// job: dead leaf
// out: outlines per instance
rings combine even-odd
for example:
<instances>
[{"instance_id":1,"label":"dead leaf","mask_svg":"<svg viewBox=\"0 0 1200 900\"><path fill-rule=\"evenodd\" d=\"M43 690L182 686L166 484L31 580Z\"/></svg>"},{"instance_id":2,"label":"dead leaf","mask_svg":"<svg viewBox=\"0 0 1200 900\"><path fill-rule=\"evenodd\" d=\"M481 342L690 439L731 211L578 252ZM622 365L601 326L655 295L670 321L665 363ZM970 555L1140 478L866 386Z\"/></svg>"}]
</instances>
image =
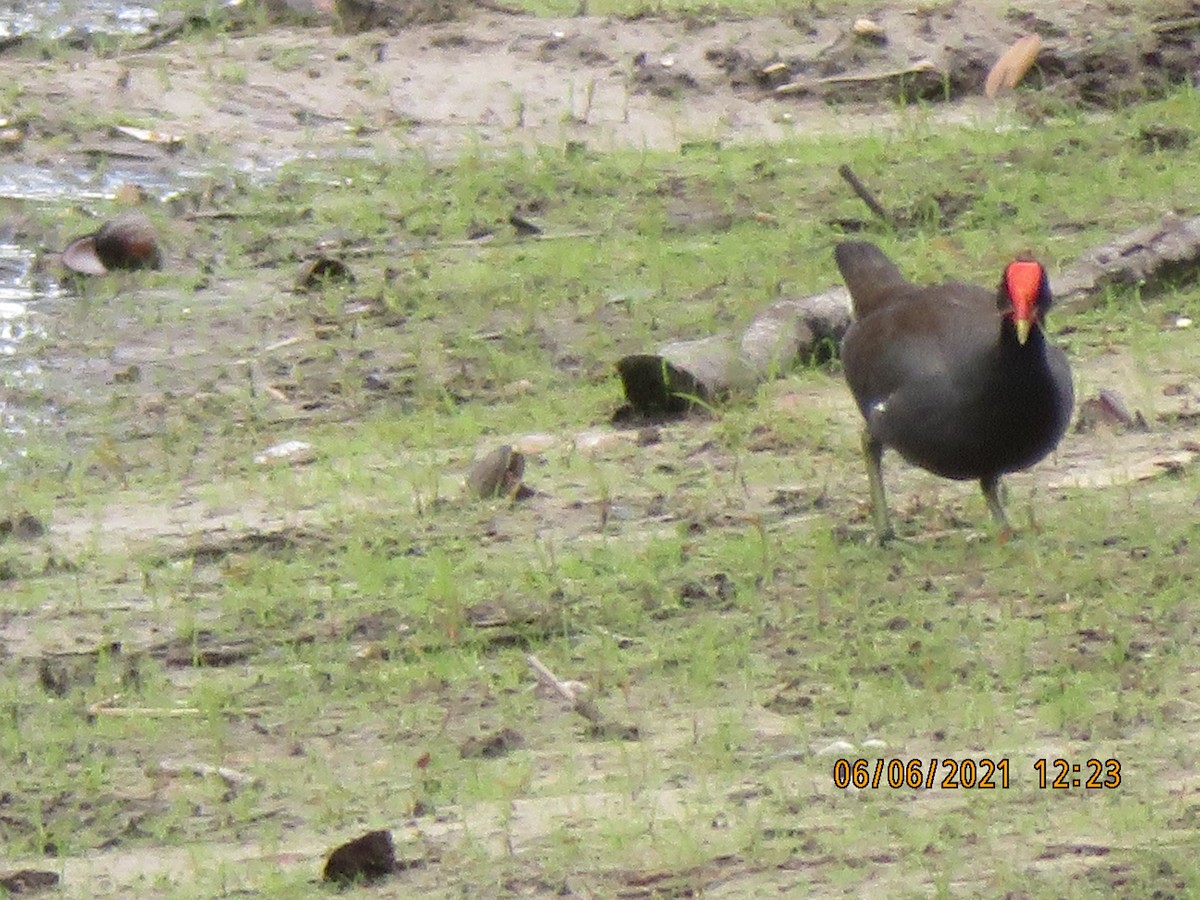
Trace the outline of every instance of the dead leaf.
<instances>
[{"instance_id":1,"label":"dead leaf","mask_svg":"<svg viewBox=\"0 0 1200 900\"><path fill-rule=\"evenodd\" d=\"M1037 34L1021 37L1002 54L989 72L985 82L984 92L987 97L994 98L1001 90L1014 88L1020 81L1033 64L1041 47L1041 39Z\"/></svg>"}]
</instances>

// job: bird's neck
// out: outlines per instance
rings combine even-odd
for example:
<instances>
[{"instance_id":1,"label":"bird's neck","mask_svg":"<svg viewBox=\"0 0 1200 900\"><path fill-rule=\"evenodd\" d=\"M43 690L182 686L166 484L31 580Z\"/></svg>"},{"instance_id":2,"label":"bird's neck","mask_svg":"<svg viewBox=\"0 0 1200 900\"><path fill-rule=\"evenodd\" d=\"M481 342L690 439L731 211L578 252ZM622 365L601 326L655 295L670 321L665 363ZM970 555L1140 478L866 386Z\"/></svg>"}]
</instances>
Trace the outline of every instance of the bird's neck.
<instances>
[{"instance_id":1,"label":"bird's neck","mask_svg":"<svg viewBox=\"0 0 1200 900\"><path fill-rule=\"evenodd\" d=\"M1045 336L1040 322L1035 322L1029 333L1026 343L1022 345L1018 340L1014 323L1010 315L1002 318L997 347L1001 357L1010 364L1014 364L1018 361L1028 363L1042 362L1045 358Z\"/></svg>"}]
</instances>

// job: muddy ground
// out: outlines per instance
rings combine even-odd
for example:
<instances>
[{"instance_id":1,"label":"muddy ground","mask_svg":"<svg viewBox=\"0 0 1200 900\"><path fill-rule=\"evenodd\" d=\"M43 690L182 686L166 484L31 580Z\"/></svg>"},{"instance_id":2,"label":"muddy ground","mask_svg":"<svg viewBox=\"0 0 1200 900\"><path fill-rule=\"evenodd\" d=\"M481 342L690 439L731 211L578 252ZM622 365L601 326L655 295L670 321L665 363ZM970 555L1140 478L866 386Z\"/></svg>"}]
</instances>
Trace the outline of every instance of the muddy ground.
<instances>
[{"instance_id":1,"label":"muddy ground","mask_svg":"<svg viewBox=\"0 0 1200 900\"><path fill-rule=\"evenodd\" d=\"M178 215L178 233L164 236L172 266L198 277L221 255L210 222L221 220L222 183L204 180L205 173L227 167L265 173L282 160L340 154L456 153L472 147L557 146L684 148L692 142L761 141L792 134L886 129L901 120L900 106L923 101L934 121L986 122L1015 105L1033 119L1068 108L1094 111L1158 95L1200 72L1200 37L1193 3L1165 3L1151 15L1120 3L980 3L886 6L871 14L885 40L856 39L845 17L802 11L781 17L533 18L475 9L459 20L343 36L327 24L240 31L200 45L184 42L104 56L66 49L50 66L27 58L17 46L0 58L0 78L21 86L22 108L35 111L10 124L19 135L6 146L4 159L17 196L39 188L38 172L100 170L105 191L132 180L152 186ZM85 372L91 403L113 390L137 392L140 384L124 377L134 367L176 360L144 398L143 411L151 417L163 414L163 396L212 382L228 360L253 360L267 347L263 369L316 365L296 335L310 320L302 302L249 308L256 320L248 329L240 297L289 287L293 272L270 270L262 285L209 285L230 296L196 335L186 300L160 298L181 314L124 335L108 352L77 356L93 339L87 322L59 304L46 307L54 323L44 377L69 397ZM987 68L1013 39L1031 29L1043 35L1046 44L1030 77L1044 86L1035 94L989 102L980 95ZM32 219L14 203L5 233L42 242L44 272L58 273L55 252L73 233ZM158 513L109 513L102 533L108 541L122 525L143 536L161 529L183 536L197 523L166 527ZM323 408L322 386L338 385L338 373L305 372L300 385L284 385L294 410ZM1167 413L1187 407L1189 396L1134 398ZM113 129L117 123L154 131L154 141L136 140ZM62 533L83 535L93 523L63 524ZM272 266L301 252L284 243ZM780 85L807 86L780 95Z\"/></svg>"},{"instance_id":2,"label":"muddy ground","mask_svg":"<svg viewBox=\"0 0 1200 900\"><path fill-rule=\"evenodd\" d=\"M923 102L949 121L989 121L997 107L979 95L988 65L1016 36L1035 29L1046 39L1038 96L1004 99L1034 119L1071 106L1094 111L1156 95L1196 74L1200 43L1195 4L1162 5L1159 20L1119 3L981 2L878 9L884 42L855 40L844 17L806 12L767 18L538 19L477 10L461 21L344 36L326 26L285 26L104 57L66 50L46 67L13 51L0 58L0 80L20 84L26 116L3 158L10 172L87 167L101 154L133 180L145 173L172 195L185 174L217 164L268 170L286 159L350 153L450 155L476 145L680 148L694 141L756 141L789 135L887 127L900 103ZM357 407L321 391L342 377L328 357L312 353L311 316L285 300L252 305L251 299L289 279L291 272L269 272L258 285L209 284L200 276L206 252L187 249L196 220L187 200L170 243L177 266L198 272L198 299L223 294L201 336L190 331L186 299L159 297L170 316L139 321L111 345L88 333L88 320L60 307L46 310L52 337L39 351L57 411L40 425L81 441L70 418L74 404L103 407L109 395L134 395L148 435L180 394L199 407L231 379L229 361L250 362L250 373L281 394L279 421L329 421L354 415ZM133 484L122 502L74 518L56 515L50 527L57 554L153 548L165 559L217 560L262 545L301 546L323 519L318 503L281 511L212 496L186 477L174 506L138 497L136 474L117 458L113 471ZM1196 384L1185 379L1187 343L1179 342L1177 359L1164 360L1153 390L1133 391L1132 402L1162 428L1154 434L1091 431L1038 469L1036 477L1050 493L1065 485L1130 481L1187 465L1196 452ZM403 834L435 845L470 829L490 848L533 843L569 815L603 816L608 796L595 793L583 805L528 800L504 811L482 806L454 823L424 821ZM591 885L598 895L684 895L700 884L713 896L739 896L739 890L796 889L787 866L765 872L734 857L718 857L708 868L672 874L636 873ZM116 847L61 861L65 881L78 896L122 895L129 882L168 874L188 861L191 850L126 850ZM103 610L88 617L6 613L2 645L6 657L31 661L86 647L102 632ZM331 843L326 831L290 831L285 854L238 841L204 846L209 858L311 868ZM534 499L522 516L552 523L564 541L593 534L597 512L582 484ZM779 390L770 401L786 412L798 405L829 409L851 432L855 417L836 378L821 386ZM1108 353L1077 372L1083 397L1115 383L1137 385L1140 362ZM626 496L636 520L621 525L627 537L667 527L650 496ZM763 708L752 725L753 739L774 750L787 745L785 717ZM182 138L180 147L161 149L110 130L118 120ZM778 486L750 490L740 515L779 517ZM9 233L42 233L48 252L70 236L21 212L8 226ZM673 426L676 441L701 454L709 423ZM669 817L694 799L663 789L647 801ZM512 895L548 896L563 889L531 879L505 886ZM660 732L654 751L668 754L688 741L683 725ZM870 886L880 897L910 888L892 883L885 858ZM638 465L672 464L683 451L669 440ZM172 652L167 637L150 629L138 639L161 658ZM619 458L630 453L637 435L624 434L598 451ZM1039 865L1075 866L1083 851L1069 846ZM930 483L911 472L897 472L898 495ZM287 743L265 731L255 739L286 759ZM134 367L172 369L141 387ZM474 448L462 448L448 481L455 483ZM412 883L437 891L438 874L414 874ZM133 585L113 602L140 603ZM1164 396L1157 383L1178 381L1182 389ZM565 713L555 733L570 733L572 719ZM595 766L617 751L594 750ZM367 741L362 756L388 747ZM332 755L340 744L322 739Z\"/></svg>"},{"instance_id":3,"label":"muddy ground","mask_svg":"<svg viewBox=\"0 0 1200 900\"><path fill-rule=\"evenodd\" d=\"M845 17L802 10L781 18L531 18L476 10L453 22L341 36L324 27L280 27L220 39L205 47L176 43L144 52L124 51L105 59L67 50L67 62L36 73L15 49L0 59L0 75L43 104L40 114L17 124L29 134L11 158L49 164L72 160L77 148L61 139L65 130L97 151L110 136L103 130L80 133L80 122L120 119L182 137L186 150L162 164L174 170L207 160L268 163L329 147L341 153L352 134L358 147L389 153L411 147L438 154L473 145L557 145L580 140L593 147L632 146L672 149L689 140L751 141L837 129L873 128L889 121L896 103L954 101L938 111L957 121L987 120L995 107L979 96L988 67L1016 37L1035 30L1045 42L1032 78L1051 90L1021 103L1102 109L1156 96L1195 75L1200 57L1194 27L1195 3L1162 3L1151 13L1123 3L978 2L884 7L869 18L879 27L878 38L856 38Z\"/></svg>"},{"instance_id":4,"label":"muddy ground","mask_svg":"<svg viewBox=\"0 0 1200 900\"><path fill-rule=\"evenodd\" d=\"M104 191L131 180L150 185L178 215L178 233L164 237L173 267L201 275L220 254L210 222L221 218L222 183L204 180L205 173L227 167L264 173L288 158L360 153L387 157L410 150L437 156L475 147L557 146L684 148L692 143L758 141L794 134L886 129L900 120L899 107L921 101L935 122L986 122L1015 105L1033 119L1069 108L1094 111L1155 97L1200 72L1200 40L1195 3L1166 3L1151 13L1121 3L979 2L882 7L870 15L883 38L856 39L846 17L803 10L780 17L538 18L469 9L457 20L341 35L329 24L253 29L229 24L230 34L201 44L180 42L104 55L61 47L48 65L16 46L0 57L0 79L19 86L24 115L10 123L4 166L16 196L37 195L43 172L101 170ZM91 403L112 389L140 390L124 376L133 367L178 360L142 402L150 417L162 414L163 395L211 382L228 360L244 361L274 345L275 369L313 362L295 336L310 317L287 303L259 308L249 329L238 296L256 296L259 285L218 285L233 298L197 334L187 319L190 304L163 297L182 314L145 332L131 331L107 353L77 357L92 338L88 324L59 305L46 307L54 325L44 377L69 396L85 372ZM1033 29L1046 40L1037 68L1027 76L1043 85L1036 94L990 101L980 95L988 67L1015 38ZM4 234L41 242L43 272L58 274L55 252L73 235L12 203ZM110 540L122 521L137 534L188 533L196 523L167 527L158 516L108 513L103 535ZM322 408L321 385L337 384L337 373L302 379L309 396L289 396L294 408ZM1190 402L1183 397L1135 398L1170 413ZM290 286L291 271L264 272L268 291ZM136 140L114 129L119 124L152 130L153 140ZM87 534L93 523L63 524L63 534Z\"/></svg>"}]
</instances>

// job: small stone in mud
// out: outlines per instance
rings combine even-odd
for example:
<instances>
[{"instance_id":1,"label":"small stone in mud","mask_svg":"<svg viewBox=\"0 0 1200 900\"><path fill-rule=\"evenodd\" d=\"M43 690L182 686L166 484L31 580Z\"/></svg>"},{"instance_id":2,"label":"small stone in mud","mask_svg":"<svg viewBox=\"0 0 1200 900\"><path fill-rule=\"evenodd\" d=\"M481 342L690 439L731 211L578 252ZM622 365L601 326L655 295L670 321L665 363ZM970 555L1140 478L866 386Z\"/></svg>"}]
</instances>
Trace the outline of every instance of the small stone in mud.
<instances>
[{"instance_id":1,"label":"small stone in mud","mask_svg":"<svg viewBox=\"0 0 1200 900\"><path fill-rule=\"evenodd\" d=\"M529 237L538 236L543 233L543 229L520 214L514 212L509 217L508 222L516 231L518 237Z\"/></svg>"},{"instance_id":2,"label":"small stone in mud","mask_svg":"<svg viewBox=\"0 0 1200 900\"><path fill-rule=\"evenodd\" d=\"M1192 133L1188 129L1172 125L1158 123L1142 127L1138 133L1137 140L1142 149L1147 152L1177 150L1185 149L1192 141Z\"/></svg>"},{"instance_id":3,"label":"small stone in mud","mask_svg":"<svg viewBox=\"0 0 1200 900\"><path fill-rule=\"evenodd\" d=\"M26 540L41 537L46 533L46 527L38 518L26 512L22 512L0 520L0 540L12 537L19 540Z\"/></svg>"},{"instance_id":4,"label":"small stone in mud","mask_svg":"<svg viewBox=\"0 0 1200 900\"><path fill-rule=\"evenodd\" d=\"M1123 400L1117 392L1107 389L1081 403L1075 429L1077 434L1092 431L1099 427L1114 428L1118 427L1131 431L1148 431L1149 427L1141 412L1130 413Z\"/></svg>"},{"instance_id":5,"label":"small stone in mud","mask_svg":"<svg viewBox=\"0 0 1200 900\"><path fill-rule=\"evenodd\" d=\"M354 277L345 263L340 260L324 256L320 256L305 262L300 266L295 281L295 288L297 292L305 292L312 289L318 289L329 283L338 282L354 282Z\"/></svg>"},{"instance_id":6,"label":"small stone in mud","mask_svg":"<svg viewBox=\"0 0 1200 900\"><path fill-rule=\"evenodd\" d=\"M484 758L488 759L501 757L524 746L524 737L518 732L509 728L503 728L491 735L481 738L473 737L469 738L460 745L460 756L465 759L474 758Z\"/></svg>"},{"instance_id":7,"label":"small stone in mud","mask_svg":"<svg viewBox=\"0 0 1200 900\"><path fill-rule=\"evenodd\" d=\"M883 27L876 21L866 18L859 18L853 23L852 30L855 36L862 41L881 45L887 43L887 36Z\"/></svg>"},{"instance_id":8,"label":"small stone in mud","mask_svg":"<svg viewBox=\"0 0 1200 900\"><path fill-rule=\"evenodd\" d=\"M386 830L377 830L363 835L334 849L327 858L322 877L324 881L345 885L357 882L368 883L386 877L396 871L395 850L391 833Z\"/></svg>"},{"instance_id":9,"label":"small stone in mud","mask_svg":"<svg viewBox=\"0 0 1200 900\"><path fill-rule=\"evenodd\" d=\"M297 440L289 440L272 446L255 455L254 460L258 465L285 464L296 466L308 464L316 460L316 452L312 445L306 442Z\"/></svg>"},{"instance_id":10,"label":"small stone in mud","mask_svg":"<svg viewBox=\"0 0 1200 900\"><path fill-rule=\"evenodd\" d=\"M638 446L649 446L655 444L660 443L662 439L661 429L654 426L647 426L638 430L636 438L636 442Z\"/></svg>"},{"instance_id":11,"label":"small stone in mud","mask_svg":"<svg viewBox=\"0 0 1200 900\"><path fill-rule=\"evenodd\" d=\"M525 456L508 445L498 448L473 464L467 478L467 486L470 493L478 498L487 499L506 496L518 500L533 493L522 485L525 462Z\"/></svg>"}]
</instances>

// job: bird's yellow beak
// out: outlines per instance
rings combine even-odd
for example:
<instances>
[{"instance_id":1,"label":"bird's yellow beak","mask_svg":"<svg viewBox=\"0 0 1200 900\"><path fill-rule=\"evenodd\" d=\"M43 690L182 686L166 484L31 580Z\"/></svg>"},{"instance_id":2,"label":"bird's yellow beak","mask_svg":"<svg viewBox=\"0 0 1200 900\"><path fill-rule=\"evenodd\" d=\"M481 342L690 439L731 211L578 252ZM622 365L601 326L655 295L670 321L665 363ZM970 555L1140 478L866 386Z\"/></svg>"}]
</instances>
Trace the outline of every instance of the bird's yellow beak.
<instances>
[{"instance_id":1,"label":"bird's yellow beak","mask_svg":"<svg viewBox=\"0 0 1200 900\"><path fill-rule=\"evenodd\" d=\"M1014 324L1019 345L1023 345L1027 342L1032 326L1032 322L1027 318L1022 318L1018 319L1014 319Z\"/></svg>"}]
</instances>

